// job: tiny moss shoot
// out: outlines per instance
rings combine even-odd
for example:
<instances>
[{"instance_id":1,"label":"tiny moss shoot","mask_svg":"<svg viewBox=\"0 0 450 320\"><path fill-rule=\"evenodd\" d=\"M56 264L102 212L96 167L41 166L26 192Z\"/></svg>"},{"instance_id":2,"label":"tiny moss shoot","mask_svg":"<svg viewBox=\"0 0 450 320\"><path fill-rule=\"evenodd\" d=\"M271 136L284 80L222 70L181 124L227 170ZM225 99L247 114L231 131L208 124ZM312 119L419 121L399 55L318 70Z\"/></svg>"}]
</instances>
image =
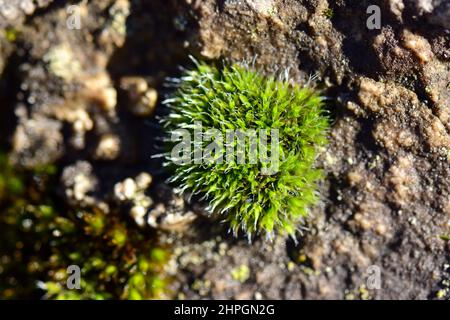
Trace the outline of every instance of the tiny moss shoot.
<instances>
[{"instance_id":1,"label":"tiny moss shoot","mask_svg":"<svg viewBox=\"0 0 450 320\"><path fill-rule=\"evenodd\" d=\"M170 112L162 121L170 137L170 151L166 153L167 166L173 167L174 172L170 181L179 185L182 191L202 195L209 203L208 212L222 214L235 234L242 230L250 239L255 234L261 233L270 238L275 234L288 234L293 236L308 214L308 208L317 201L316 183L322 176L322 171L314 166L318 150L327 143L327 129L329 125L323 109L323 97L310 86L293 85L271 77L265 77L245 66L237 65L218 67L196 62L196 68L187 72L177 81L178 87L175 93L165 102ZM280 154L276 172L267 175L267 161L261 161L257 163L239 162L236 157L223 156L223 150L230 147L238 149L239 141L225 141L217 138L211 139L206 132L212 129L222 133L233 131L250 132L275 131L279 134L276 146L270 152ZM173 133L178 130L188 131L191 136L198 135L199 124L202 129L202 141L188 142L189 157L196 159L195 154L199 149L206 150L213 140L220 151L214 150L213 162L203 154L203 161L187 161L181 162L174 158L173 151L179 145L174 142ZM263 148L256 148L258 157L267 152ZM250 153L252 142L245 144L244 151ZM262 146L261 136L257 136L254 145ZM274 141L274 136L267 139Z\"/></svg>"},{"instance_id":2,"label":"tiny moss shoot","mask_svg":"<svg viewBox=\"0 0 450 320\"><path fill-rule=\"evenodd\" d=\"M121 219L117 212L106 214L97 209L87 210L69 210L55 203L56 171L53 166L47 166L28 172L18 172L9 162L5 154L0 149L0 231L0 251L2 255L0 262L0 299L46 298L51 299L158 299L171 297L168 288L170 280L163 270L170 258L170 248L158 245L154 239L137 231L135 226ZM80 291L67 288L68 273L66 268L71 265L79 266L81 273Z\"/></svg>"}]
</instances>

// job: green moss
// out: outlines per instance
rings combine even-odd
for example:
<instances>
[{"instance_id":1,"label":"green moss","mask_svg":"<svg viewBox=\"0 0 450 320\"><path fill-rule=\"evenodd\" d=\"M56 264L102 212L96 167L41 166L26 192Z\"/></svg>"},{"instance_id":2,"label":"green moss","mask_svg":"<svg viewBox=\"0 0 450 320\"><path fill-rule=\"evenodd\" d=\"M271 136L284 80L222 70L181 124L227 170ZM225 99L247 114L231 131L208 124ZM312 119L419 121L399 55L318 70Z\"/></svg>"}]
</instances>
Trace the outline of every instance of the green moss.
<instances>
[{"instance_id":1,"label":"green moss","mask_svg":"<svg viewBox=\"0 0 450 320\"><path fill-rule=\"evenodd\" d=\"M16 42L16 41L18 37L20 32L17 29L13 28L7 28L4 32L5 37L7 41L12 42L10 43Z\"/></svg>"},{"instance_id":2,"label":"green moss","mask_svg":"<svg viewBox=\"0 0 450 320\"><path fill-rule=\"evenodd\" d=\"M250 276L250 270L248 266L246 265L241 265L232 270L231 274L233 279L242 283L246 281L247 281Z\"/></svg>"},{"instance_id":3,"label":"green moss","mask_svg":"<svg viewBox=\"0 0 450 320\"><path fill-rule=\"evenodd\" d=\"M440 238L441 239L445 241L450 241L450 234L443 234L439 236ZM449 230L450 232L450 228L449 226Z\"/></svg>"},{"instance_id":4,"label":"green moss","mask_svg":"<svg viewBox=\"0 0 450 320\"><path fill-rule=\"evenodd\" d=\"M97 209L76 211L57 203L54 188L57 184L56 169L42 168L30 173L20 173L9 165L5 156L0 154L0 181L11 181L12 177L18 180L13 187L8 183L0 183L0 299L21 298L78 299L155 299L168 297L167 285L170 279L164 274L164 267L170 257L170 250L157 244L153 236L146 236L132 224L119 218L123 216L118 212L104 213ZM66 284L69 275L66 268L71 265L79 265L81 272L81 290L69 290Z\"/></svg>"},{"instance_id":5,"label":"green moss","mask_svg":"<svg viewBox=\"0 0 450 320\"><path fill-rule=\"evenodd\" d=\"M25 188L22 179L21 175L19 173L15 173L12 167L9 163L6 154L0 152L0 199L4 197L8 194L13 195L19 195L23 193Z\"/></svg>"},{"instance_id":6,"label":"green moss","mask_svg":"<svg viewBox=\"0 0 450 320\"><path fill-rule=\"evenodd\" d=\"M328 122L323 110L323 98L310 86L291 85L286 81L279 81L272 77L264 77L258 73L239 65L219 68L198 62L196 68L185 73L179 81L179 88L166 102L171 113L163 119L163 123L169 134L169 151L166 155L167 163L173 170L173 176L170 181L179 185L183 191L204 196L209 202L209 212L223 214L235 233L242 229L249 237L256 233L262 233L270 237L275 233L294 235L299 224L308 214L308 208L317 201L316 183L322 176L321 170L315 168L314 164L319 148L327 143L326 135ZM274 133L278 133L278 144L265 154L261 134L254 143L259 146L255 154L257 159L262 159L257 163L239 162L237 157L228 159L222 152L228 147L234 150L239 150L238 139L231 142L214 138L208 141L206 131L215 128L224 136L231 130L270 132L269 142L276 141ZM201 163L193 162L199 149L204 151L212 141L218 146L212 157L206 158L205 153L201 154ZM173 135L181 130L187 131L192 139L188 142L172 141ZM184 145L182 157L174 156L173 151L180 147L180 143ZM270 170L273 164L270 159L277 152L280 159L275 161L277 170ZM193 141L201 126L203 130L201 143ZM252 143L247 143L244 147L244 154L249 154Z\"/></svg>"},{"instance_id":7,"label":"green moss","mask_svg":"<svg viewBox=\"0 0 450 320\"><path fill-rule=\"evenodd\" d=\"M326 9L321 13L324 15L324 16L330 19L332 19L334 15L334 12L332 8L328 8Z\"/></svg>"}]
</instances>

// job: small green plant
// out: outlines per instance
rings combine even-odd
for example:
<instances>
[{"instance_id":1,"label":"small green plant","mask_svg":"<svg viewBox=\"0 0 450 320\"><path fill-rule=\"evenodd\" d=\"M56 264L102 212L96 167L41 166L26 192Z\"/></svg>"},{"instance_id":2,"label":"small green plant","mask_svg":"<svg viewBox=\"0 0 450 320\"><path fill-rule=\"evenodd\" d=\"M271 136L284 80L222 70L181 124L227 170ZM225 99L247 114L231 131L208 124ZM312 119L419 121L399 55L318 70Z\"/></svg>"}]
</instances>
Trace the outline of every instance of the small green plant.
<instances>
[{"instance_id":1,"label":"small green plant","mask_svg":"<svg viewBox=\"0 0 450 320\"><path fill-rule=\"evenodd\" d=\"M446 241L450 241L450 234L443 234L439 236L442 240ZM449 232L450 230L450 225L449 227Z\"/></svg>"},{"instance_id":2,"label":"small green plant","mask_svg":"<svg viewBox=\"0 0 450 320\"><path fill-rule=\"evenodd\" d=\"M12 42L10 43L16 42L17 39L20 33L19 30L18 30L14 28L8 28L4 30L4 35L7 41Z\"/></svg>"},{"instance_id":3,"label":"small green plant","mask_svg":"<svg viewBox=\"0 0 450 320\"><path fill-rule=\"evenodd\" d=\"M170 248L158 244L155 238L140 232L117 212L105 213L96 208L85 210L68 209L54 201L57 182L56 169L52 166L37 168L31 172L19 171L10 164L6 155L0 151L0 299L29 299L34 298L61 299L157 299L170 297L168 286L170 279L165 273L164 268L170 258ZM69 275L67 268L72 265L79 266L81 273L80 290L68 289L67 282Z\"/></svg>"},{"instance_id":4,"label":"small green plant","mask_svg":"<svg viewBox=\"0 0 450 320\"><path fill-rule=\"evenodd\" d=\"M245 66L237 65L218 67L196 62L196 68L186 72L177 82L179 86L172 96L165 101L170 112L162 121L169 135L169 150L166 154L166 165L172 167L174 172L170 181L178 184L181 190L196 194L202 194L209 203L208 212L224 214L234 234L242 230L250 237L261 232L270 238L275 233L294 235L298 226L307 215L308 208L317 201L316 183L322 176L321 170L314 167L318 149L327 143L326 133L329 125L323 110L323 98L310 86L293 85L271 77L265 77ZM242 149L242 139L228 139L229 133L235 131L257 133L252 135L246 134ZM229 156L228 150L236 150L237 157ZM257 164L253 161L238 161L244 159L261 159ZM264 141L264 135L260 134L270 131L271 135ZM180 144L174 137L184 137ZM194 141L188 140L187 134L194 137ZM267 170L274 164L275 171ZM264 142L271 143L269 149ZM197 161L199 153L202 161ZM179 151L183 156L176 156Z\"/></svg>"},{"instance_id":5,"label":"small green plant","mask_svg":"<svg viewBox=\"0 0 450 320\"><path fill-rule=\"evenodd\" d=\"M334 15L334 10L332 8L328 8L326 9L321 13L324 15L324 16L330 19L332 19Z\"/></svg>"}]
</instances>

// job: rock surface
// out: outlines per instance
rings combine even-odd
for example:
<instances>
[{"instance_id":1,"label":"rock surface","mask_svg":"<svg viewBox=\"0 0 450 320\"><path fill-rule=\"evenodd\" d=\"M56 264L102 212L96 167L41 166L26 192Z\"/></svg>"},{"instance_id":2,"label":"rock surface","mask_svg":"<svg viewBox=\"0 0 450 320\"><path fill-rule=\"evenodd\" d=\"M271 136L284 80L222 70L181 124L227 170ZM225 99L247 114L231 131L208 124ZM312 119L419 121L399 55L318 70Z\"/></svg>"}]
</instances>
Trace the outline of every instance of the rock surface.
<instances>
[{"instance_id":1,"label":"rock surface","mask_svg":"<svg viewBox=\"0 0 450 320\"><path fill-rule=\"evenodd\" d=\"M142 226L146 216L151 227L165 226L160 238L173 246L175 253L172 259L173 289L177 298L254 299L354 299L419 299L450 298L449 289L443 284L449 277L450 243L439 238L450 228L450 3L444 0L329 1L325 0L236 0L130 1L126 0L72 1L23 1L0 1L0 94L2 143L11 144L11 157L16 165L31 168L56 161L62 170L61 186L63 197L70 204L78 206L85 201L102 203L103 208L118 206L121 201L131 201L132 208L122 208ZM256 238L251 245L245 239L234 239L220 222L204 216L201 204L177 196L163 181L166 177L159 160L151 157L159 153L158 138L162 134L156 119L147 117L163 109L156 97L171 92L164 84L165 77L179 76L178 65L187 66L189 54L205 60L255 61L255 66L265 74L279 74L288 70L292 82L306 82L313 74L329 99L328 108L333 119L330 144L318 161L328 174L320 189L322 201L313 209L308 227L296 242L278 237L272 244ZM139 198L146 200L144 204L120 191L143 172L154 177L148 196L139 188ZM377 4L381 9L381 29L369 30L366 26L367 6ZM380 270L381 288L371 288L368 281L372 270ZM69 29L66 20L79 14L80 29Z\"/></svg>"}]
</instances>

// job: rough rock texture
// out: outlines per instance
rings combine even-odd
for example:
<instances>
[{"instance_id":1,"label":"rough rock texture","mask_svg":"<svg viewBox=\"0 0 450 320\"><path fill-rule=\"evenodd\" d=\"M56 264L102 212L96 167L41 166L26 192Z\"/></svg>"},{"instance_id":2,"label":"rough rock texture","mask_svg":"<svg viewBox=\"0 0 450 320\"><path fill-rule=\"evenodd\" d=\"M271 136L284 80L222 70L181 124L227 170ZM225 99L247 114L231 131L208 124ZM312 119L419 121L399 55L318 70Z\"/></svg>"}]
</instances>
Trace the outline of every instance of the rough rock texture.
<instances>
[{"instance_id":1,"label":"rough rock texture","mask_svg":"<svg viewBox=\"0 0 450 320\"><path fill-rule=\"evenodd\" d=\"M0 3L0 27L4 28L7 27L17 25L23 23L27 16L32 15L37 10L46 8L54 0L2 0Z\"/></svg>"},{"instance_id":2,"label":"rough rock texture","mask_svg":"<svg viewBox=\"0 0 450 320\"><path fill-rule=\"evenodd\" d=\"M175 253L168 268L175 278L173 289L177 298L296 299L346 298L405 299L449 298L450 294L444 283L449 278L450 244L439 237L450 230L450 10L448 1L430 0L337 1L315 0L191 0L151 1L103 0L99 1L15 1L12 7L18 10L17 19L11 19L0 1L0 79L1 136L12 148L11 157L18 166L32 167L55 161L62 169L62 196L70 202L97 201L103 210L120 205L114 198L114 186L148 171L156 180L150 189L151 201L129 213L142 225L145 218L151 228L161 228L161 240L172 244ZM160 152L157 146L161 131L153 117L154 101L140 100L150 90L154 99L171 91L163 85L165 76L179 76L178 65L187 65L189 53L201 59L225 59L229 61L255 61L255 66L267 75L288 71L293 82L303 82L313 76L329 98L328 108L332 116L331 142L318 161L329 175L320 187L321 201L313 210L308 227L296 242L279 238L272 244L256 238L251 245L244 239L234 239L220 222L204 216L201 204L178 197L162 181L167 177L158 160L150 157ZM381 30L370 30L366 28L367 6L377 4L381 9ZM81 24L80 30L67 28L68 6L78 4ZM372 265L381 270L381 289L371 289L367 281ZM155 113L164 112L160 103ZM129 85L130 79L142 85Z\"/></svg>"}]
</instances>

